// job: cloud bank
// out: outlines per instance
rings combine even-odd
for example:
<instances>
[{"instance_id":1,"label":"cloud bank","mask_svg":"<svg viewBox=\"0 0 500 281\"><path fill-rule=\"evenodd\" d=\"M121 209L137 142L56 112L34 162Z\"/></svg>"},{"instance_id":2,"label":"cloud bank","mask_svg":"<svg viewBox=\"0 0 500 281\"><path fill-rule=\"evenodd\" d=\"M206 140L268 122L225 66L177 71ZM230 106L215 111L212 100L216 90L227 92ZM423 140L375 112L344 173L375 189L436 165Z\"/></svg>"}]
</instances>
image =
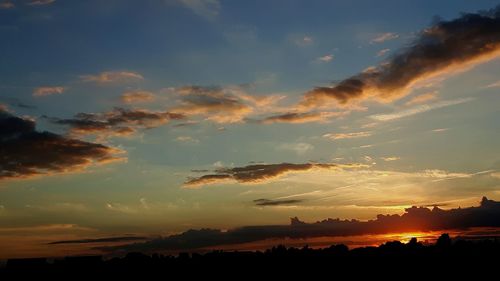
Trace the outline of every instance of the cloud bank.
<instances>
[{"instance_id":1,"label":"cloud bank","mask_svg":"<svg viewBox=\"0 0 500 281\"><path fill-rule=\"evenodd\" d=\"M413 207L405 209L405 213L401 215L377 215L376 219L367 221L331 219L309 223L301 221L297 218L292 218L290 225L276 225L246 226L225 231L214 229L189 230L180 234L151 240L146 242L119 246L100 247L99 249L109 252L118 251L134 251L149 252L173 250L183 250L216 247L223 245L246 243L275 238L308 238L330 236L346 236L371 234L397 233L423 231L431 231L468 228L473 227L500 227L500 203L483 197L479 207L473 207L444 210L436 206L430 209L426 207Z\"/></svg>"}]
</instances>

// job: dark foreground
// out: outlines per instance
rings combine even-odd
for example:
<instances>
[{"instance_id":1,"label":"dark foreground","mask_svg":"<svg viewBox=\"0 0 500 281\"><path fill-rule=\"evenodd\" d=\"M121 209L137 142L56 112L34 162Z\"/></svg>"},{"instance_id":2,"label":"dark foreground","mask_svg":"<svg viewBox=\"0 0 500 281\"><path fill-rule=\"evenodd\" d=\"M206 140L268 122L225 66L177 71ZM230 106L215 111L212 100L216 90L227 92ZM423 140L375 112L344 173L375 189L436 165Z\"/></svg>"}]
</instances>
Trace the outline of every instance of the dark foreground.
<instances>
[{"instance_id":1,"label":"dark foreground","mask_svg":"<svg viewBox=\"0 0 500 281\"><path fill-rule=\"evenodd\" d=\"M198 277L225 279L263 278L271 276L280 277L323 277L320 279L337 279L341 276L347 277L366 276L370 277L390 276L405 279L419 276L433 279L437 276L449 277L453 276L462 277L468 276L474 280L480 277L497 278L500 265L500 240L496 238L473 241L458 240L453 242L447 234L443 234L434 245L425 245L414 239L406 244L397 241L384 243L378 247L368 247L349 250L345 245L334 245L323 249L275 247L263 252L229 252L215 251L204 254L194 254L182 253L177 256L149 255L138 253L130 253L123 257L105 260L100 256L91 256L69 257L49 262L45 259L10 259L5 268L0 269L0 274L17 280L25 275L70 279L78 279L82 277L92 277L97 278L105 276L120 277L142 276L141 280L148 276L153 276L157 279L166 279Z\"/></svg>"}]
</instances>

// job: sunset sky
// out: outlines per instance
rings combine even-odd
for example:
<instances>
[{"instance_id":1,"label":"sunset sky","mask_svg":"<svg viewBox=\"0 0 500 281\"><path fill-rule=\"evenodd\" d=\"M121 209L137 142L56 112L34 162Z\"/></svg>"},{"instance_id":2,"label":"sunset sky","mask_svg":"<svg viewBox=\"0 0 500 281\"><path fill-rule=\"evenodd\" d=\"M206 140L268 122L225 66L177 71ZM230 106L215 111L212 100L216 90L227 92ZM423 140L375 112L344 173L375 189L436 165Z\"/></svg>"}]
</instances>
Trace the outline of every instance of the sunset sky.
<instances>
[{"instance_id":1,"label":"sunset sky","mask_svg":"<svg viewBox=\"0 0 500 281\"><path fill-rule=\"evenodd\" d=\"M369 220L380 214L400 214L412 206L438 206L443 209L477 206L483 197L500 200L500 10L497 1L425 1L350 1L100 0L0 0L0 257L80 253L80 248L47 245L52 241L109 237L163 237L192 229L211 228L224 230L251 225L285 225L292 216L309 223L328 218Z\"/></svg>"}]
</instances>

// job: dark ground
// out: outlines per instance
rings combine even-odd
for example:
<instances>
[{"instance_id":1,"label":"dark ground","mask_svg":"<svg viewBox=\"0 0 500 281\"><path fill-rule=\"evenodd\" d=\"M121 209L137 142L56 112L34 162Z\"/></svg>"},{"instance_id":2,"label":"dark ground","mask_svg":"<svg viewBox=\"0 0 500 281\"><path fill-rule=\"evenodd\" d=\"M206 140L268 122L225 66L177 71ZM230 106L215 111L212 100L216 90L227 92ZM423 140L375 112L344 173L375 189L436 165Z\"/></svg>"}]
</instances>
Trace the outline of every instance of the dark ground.
<instances>
[{"instance_id":1,"label":"dark ground","mask_svg":"<svg viewBox=\"0 0 500 281\"><path fill-rule=\"evenodd\" d=\"M67 279L93 278L109 277L113 280L130 277L164 279L192 278L196 277L225 279L272 278L303 277L309 279L332 279L343 280L358 277L378 278L385 277L414 280L416 277L429 279L459 277L475 280L481 279L498 280L498 270L500 266L500 240L495 238L475 241L458 240L453 242L447 234L443 234L434 245L425 245L414 239L406 244L397 241L384 243L378 247L368 247L349 250L345 245L334 245L323 249L274 247L263 252L231 252L215 251L204 254L195 254L181 253L177 256L149 255L138 253L129 253L124 257L105 260L100 256L90 256L68 257L50 262L46 259L12 259L8 261L5 268L0 269L0 275L8 278L3 280L16 280L29 276L38 278Z\"/></svg>"}]
</instances>

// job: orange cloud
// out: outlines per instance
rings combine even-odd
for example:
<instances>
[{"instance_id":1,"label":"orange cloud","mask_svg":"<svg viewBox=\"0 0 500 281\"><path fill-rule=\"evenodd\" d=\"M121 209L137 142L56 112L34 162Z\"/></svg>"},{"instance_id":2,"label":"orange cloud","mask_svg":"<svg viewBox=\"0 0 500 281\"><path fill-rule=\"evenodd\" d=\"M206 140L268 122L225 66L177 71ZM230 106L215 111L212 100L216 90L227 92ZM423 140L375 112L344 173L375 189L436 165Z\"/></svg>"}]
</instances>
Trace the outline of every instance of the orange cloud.
<instances>
[{"instance_id":1,"label":"orange cloud","mask_svg":"<svg viewBox=\"0 0 500 281\"><path fill-rule=\"evenodd\" d=\"M306 93L300 105L306 108L319 108L327 106L345 106L352 103L372 99L381 102L388 102L405 96L421 82L441 76L453 74L467 70L476 65L490 60L500 56L500 18L496 9L482 14L466 14L459 18L451 21L442 21L422 31L413 44L394 56L388 61L346 79L332 87L318 87ZM373 42L382 41L390 36L382 36Z\"/></svg>"},{"instance_id":2,"label":"orange cloud","mask_svg":"<svg viewBox=\"0 0 500 281\"><path fill-rule=\"evenodd\" d=\"M437 91L433 91L431 92L425 93L414 97L405 104L407 105L411 105L424 103L429 101L437 99Z\"/></svg>"},{"instance_id":3,"label":"orange cloud","mask_svg":"<svg viewBox=\"0 0 500 281\"><path fill-rule=\"evenodd\" d=\"M134 91L128 91L123 93L121 97L122 102L127 103L139 103L150 102L154 100L155 98L154 94L150 92L141 90L136 90Z\"/></svg>"}]
</instances>

